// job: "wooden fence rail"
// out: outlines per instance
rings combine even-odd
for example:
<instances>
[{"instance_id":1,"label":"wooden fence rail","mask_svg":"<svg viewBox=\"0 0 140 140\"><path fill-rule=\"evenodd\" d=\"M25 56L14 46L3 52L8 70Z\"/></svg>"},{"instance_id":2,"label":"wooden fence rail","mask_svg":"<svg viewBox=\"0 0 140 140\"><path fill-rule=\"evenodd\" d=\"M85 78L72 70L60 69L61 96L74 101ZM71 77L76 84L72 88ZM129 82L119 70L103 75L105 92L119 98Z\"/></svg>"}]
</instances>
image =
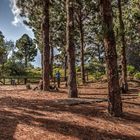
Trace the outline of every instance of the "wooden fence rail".
<instances>
[{"instance_id":1,"label":"wooden fence rail","mask_svg":"<svg viewBox=\"0 0 140 140\"><path fill-rule=\"evenodd\" d=\"M27 77L23 76L19 77L21 76L18 76L14 77L0 77L0 85L15 85L13 84L20 85L26 85L28 83L35 83L33 84L39 83L39 82L41 78L42 77ZM61 77L60 80L62 82L67 82L67 79L69 78L65 77ZM56 83L57 80L56 77L53 77L51 80L51 82ZM77 74L77 78L80 79L81 78L79 74ZM86 76L86 81L88 81L88 74L84 76Z\"/></svg>"}]
</instances>

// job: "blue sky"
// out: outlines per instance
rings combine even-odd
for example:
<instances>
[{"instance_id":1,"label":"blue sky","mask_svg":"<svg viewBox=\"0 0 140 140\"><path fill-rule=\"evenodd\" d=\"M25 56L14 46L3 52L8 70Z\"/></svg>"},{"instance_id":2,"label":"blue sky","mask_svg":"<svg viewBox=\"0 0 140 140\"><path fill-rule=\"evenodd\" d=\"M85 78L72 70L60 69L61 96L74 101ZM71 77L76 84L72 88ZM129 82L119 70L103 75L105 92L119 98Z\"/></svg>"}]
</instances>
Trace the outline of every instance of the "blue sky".
<instances>
[{"instance_id":1,"label":"blue sky","mask_svg":"<svg viewBox=\"0 0 140 140\"><path fill-rule=\"evenodd\" d=\"M18 39L25 33L29 35L29 36L33 38L34 36L32 31L22 23L22 20L19 15L20 10L16 7L16 0L0 0L0 30L4 35L6 40L11 40L15 42ZM35 62L33 64L36 66L40 66L40 55L38 52L38 56L35 58Z\"/></svg>"}]
</instances>

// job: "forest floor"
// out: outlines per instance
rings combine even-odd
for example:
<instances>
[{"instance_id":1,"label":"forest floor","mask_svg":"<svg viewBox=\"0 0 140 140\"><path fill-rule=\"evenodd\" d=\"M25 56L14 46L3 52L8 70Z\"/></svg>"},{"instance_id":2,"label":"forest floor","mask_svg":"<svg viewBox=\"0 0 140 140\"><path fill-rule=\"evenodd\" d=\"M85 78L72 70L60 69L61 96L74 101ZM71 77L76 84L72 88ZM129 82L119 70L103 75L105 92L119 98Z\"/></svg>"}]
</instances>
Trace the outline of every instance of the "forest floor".
<instances>
[{"instance_id":1,"label":"forest floor","mask_svg":"<svg viewBox=\"0 0 140 140\"><path fill-rule=\"evenodd\" d=\"M140 140L140 83L129 83L130 89L127 94L122 95L123 103L123 108L124 114L122 118L117 118L109 116L107 112L107 83L92 83L85 86L79 86L79 98L73 101L67 98L67 91L64 87L60 88L60 92L51 92L53 93L34 91L30 90L26 90L24 86L19 86L15 87L9 86L0 86L0 140Z\"/></svg>"}]
</instances>

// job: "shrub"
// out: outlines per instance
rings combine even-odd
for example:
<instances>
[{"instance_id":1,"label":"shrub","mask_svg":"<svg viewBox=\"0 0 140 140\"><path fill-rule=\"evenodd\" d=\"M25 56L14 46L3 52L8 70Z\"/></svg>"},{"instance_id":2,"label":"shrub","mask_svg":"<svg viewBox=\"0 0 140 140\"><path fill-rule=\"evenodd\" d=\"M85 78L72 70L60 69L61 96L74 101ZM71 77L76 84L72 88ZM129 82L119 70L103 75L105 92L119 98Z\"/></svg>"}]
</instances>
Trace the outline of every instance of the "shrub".
<instances>
[{"instance_id":1,"label":"shrub","mask_svg":"<svg viewBox=\"0 0 140 140\"><path fill-rule=\"evenodd\" d=\"M134 66L130 65L129 66L128 64L127 69L129 75L134 75L136 71Z\"/></svg>"},{"instance_id":2,"label":"shrub","mask_svg":"<svg viewBox=\"0 0 140 140\"><path fill-rule=\"evenodd\" d=\"M100 80L102 77L103 73L99 72L97 72L93 74L95 79L98 80Z\"/></svg>"},{"instance_id":3,"label":"shrub","mask_svg":"<svg viewBox=\"0 0 140 140\"><path fill-rule=\"evenodd\" d=\"M85 66L85 70L89 72L91 74L93 74L97 72L98 74L98 72L106 74L105 73L105 66L102 64L94 62L95 63L91 63Z\"/></svg>"},{"instance_id":4,"label":"shrub","mask_svg":"<svg viewBox=\"0 0 140 140\"><path fill-rule=\"evenodd\" d=\"M140 72L138 72L133 76L137 79L140 80Z\"/></svg>"}]
</instances>

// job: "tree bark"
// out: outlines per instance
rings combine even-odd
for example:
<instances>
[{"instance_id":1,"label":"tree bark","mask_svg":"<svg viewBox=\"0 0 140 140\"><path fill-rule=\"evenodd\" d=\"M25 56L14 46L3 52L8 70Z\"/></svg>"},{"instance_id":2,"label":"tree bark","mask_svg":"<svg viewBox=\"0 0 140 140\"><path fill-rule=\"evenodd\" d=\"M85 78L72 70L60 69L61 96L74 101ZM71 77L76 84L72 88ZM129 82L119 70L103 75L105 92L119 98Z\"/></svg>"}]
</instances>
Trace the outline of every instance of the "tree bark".
<instances>
[{"instance_id":1,"label":"tree bark","mask_svg":"<svg viewBox=\"0 0 140 140\"><path fill-rule=\"evenodd\" d=\"M118 69L117 62L117 57L116 46L115 37L113 29L113 20L112 11L111 0L101 0L101 10L103 21L104 39L105 52L106 58L107 69L108 85L108 92L109 97L108 106L108 110L111 115L114 116L118 117L122 115L122 106L121 95L119 83Z\"/></svg>"},{"instance_id":2,"label":"tree bark","mask_svg":"<svg viewBox=\"0 0 140 140\"><path fill-rule=\"evenodd\" d=\"M124 23L122 17L122 13L121 0L118 0L118 4L119 16L120 28L121 42L122 46L121 51L121 81L122 81L121 85L123 90L121 91L126 92L128 91L127 74L127 67L126 52L126 47L125 34L125 30Z\"/></svg>"},{"instance_id":3,"label":"tree bark","mask_svg":"<svg viewBox=\"0 0 140 140\"><path fill-rule=\"evenodd\" d=\"M49 0L45 0L43 1L44 5L44 9L43 14L44 16L42 28L43 30L43 89L44 91L48 90L47 91L49 90L50 82L50 66L49 68L50 62L50 53L49 38Z\"/></svg>"},{"instance_id":4,"label":"tree bark","mask_svg":"<svg viewBox=\"0 0 140 140\"><path fill-rule=\"evenodd\" d=\"M65 59L64 66L64 74L65 80L66 82L67 74L67 55L65 53L65 57L64 55Z\"/></svg>"},{"instance_id":5,"label":"tree bark","mask_svg":"<svg viewBox=\"0 0 140 140\"><path fill-rule=\"evenodd\" d=\"M53 66L54 54L54 50L52 46L51 47L51 53L50 51L51 55L50 61L51 59L50 66L50 75L52 80L53 78Z\"/></svg>"},{"instance_id":6,"label":"tree bark","mask_svg":"<svg viewBox=\"0 0 140 140\"><path fill-rule=\"evenodd\" d=\"M81 72L82 82L84 85L85 81L85 74L84 61L84 33L82 19L80 18L82 18L80 13L79 21L80 35L81 49L80 60L81 58ZM80 12L81 12L81 11L80 10Z\"/></svg>"},{"instance_id":7,"label":"tree bark","mask_svg":"<svg viewBox=\"0 0 140 140\"><path fill-rule=\"evenodd\" d=\"M41 52L41 68L43 74L43 52ZM42 73L42 77L43 79L43 75Z\"/></svg>"},{"instance_id":8,"label":"tree bark","mask_svg":"<svg viewBox=\"0 0 140 140\"><path fill-rule=\"evenodd\" d=\"M68 88L69 96L70 98L74 98L78 97L77 85L76 80L76 75L75 60L75 52L74 37L74 16L73 18L74 13L73 4L73 0L66 0L66 4L67 18L66 36L67 45L68 61L68 68L69 72L68 77Z\"/></svg>"},{"instance_id":9,"label":"tree bark","mask_svg":"<svg viewBox=\"0 0 140 140\"><path fill-rule=\"evenodd\" d=\"M24 57L25 61L24 59L25 63L25 68L27 68L28 64L28 48L25 44L24 48L25 46L25 59Z\"/></svg>"}]
</instances>

